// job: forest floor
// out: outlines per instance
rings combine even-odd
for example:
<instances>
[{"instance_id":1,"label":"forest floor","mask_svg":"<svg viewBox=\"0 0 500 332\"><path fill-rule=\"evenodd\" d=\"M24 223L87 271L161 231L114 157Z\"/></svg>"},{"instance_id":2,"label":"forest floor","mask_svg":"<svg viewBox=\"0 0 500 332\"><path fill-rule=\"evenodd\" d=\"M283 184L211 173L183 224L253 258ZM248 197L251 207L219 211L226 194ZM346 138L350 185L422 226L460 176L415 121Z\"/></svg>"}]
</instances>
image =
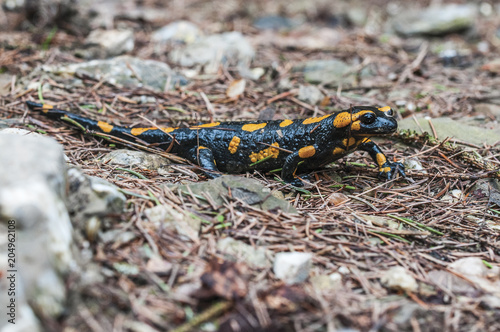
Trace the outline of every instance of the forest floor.
<instances>
[{"instance_id":1,"label":"forest floor","mask_svg":"<svg viewBox=\"0 0 500 332\"><path fill-rule=\"evenodd\" d=\"M99 232L132 233L125 242L118 236L108 242L90 239L85 226L74 225L93 251L92 265L97 266L103 280L83 287L71 278L67 287L74 290L66 316L41 319L48 330L81 331L426 331L500 331L500 243L499 140L483 143L468 130L472 127L500 132L499 24L500 13L479 13L471 29L442 36L403 36L386 31L386 22L394 19L389 2L379 1L365 10L365 23L351 23L348 15L317 1L312 4L256 1L245 5L238 1L174 1L164 6L152 1L130 2L130 6L113 15L112 25L133 30L136 42L128 55L165 62L187 78L187 84L163 92L147 87L115 85L91 76L53 76L40 71L40 67L86 62L73 51L85 43L85 34L78 35L78 20L54 26L46 22L40 27L18 27L0 33L0 67L2 78L0 116L12 126L42 132L61 143L71 164L77 165L88 175L100 177L118 186L127 196L126 213L105 217ZM98 137L84 135L76 128L27 111L25 100L40 100L91 118L127 126L187 126L204 121L290 119L320 116L355 105L392 106L401 124L422 121L431 125L429 133L404 131L376 141L391 160L405 161L408 177L382 181L367 153L356 152L333 165L315 171L303 189L292 188L272 174L251 173L240 175L241 183L254 178L277 199L293 206L286 212L249 203L227 190L217 202L198 188L178 185L209 180L189 164L173 163L167 174L131 167L140 177L101 160L117 147ZM244 78L244 90L236 85L243 76L240 64L230 59L210 73L199 67L178 65L170 55L179 43L156 44L150 40L153 31L180 18L194 23L207 35L238 30L256 51L249 68L263 75L254 79ZM276 254L284 252L311 253L309 279L293 285L278 279L273 268ZM300 65L312 60L342 60L351 67L342 75L353 79L344 85L328 82L311 85ZM186 239L174 228L158 228L144 211L158 205L201 223L199 234ZM256 18L279 13L276 29L259 28ZM454 136L442 133L433 119L449 119L458 129ZM301 86L316 86L322 95L316 102L301 96ZM220 242L227 237L237 240L241 253L224 249ZM265 253L264 263L246 262L261 251ZM287 16L296 19L296 23L282 23ZM424 9L425 0L410 3ZM157 11L163 15L138 15ZM421 169L408 169L411 162Z\"/></svg>"}]
</instances>

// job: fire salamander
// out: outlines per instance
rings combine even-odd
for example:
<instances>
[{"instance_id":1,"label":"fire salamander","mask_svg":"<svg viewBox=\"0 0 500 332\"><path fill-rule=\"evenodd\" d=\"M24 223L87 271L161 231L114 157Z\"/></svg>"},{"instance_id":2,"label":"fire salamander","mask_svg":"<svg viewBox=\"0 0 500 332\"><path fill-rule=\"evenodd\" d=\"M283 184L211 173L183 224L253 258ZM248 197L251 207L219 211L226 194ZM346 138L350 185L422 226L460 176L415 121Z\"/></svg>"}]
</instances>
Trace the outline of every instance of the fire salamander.
<instances>
[{"instance_id":1,"label":"fire salamander","mask_svg":"<svg viewBox=\"0 0 500 332\"><path fill-rule=\"evenodd\" d=\"M369 137L391 134L397 129L397 122L393 117L393 110L388 106L379 108L364 106L355 106L350 109L323 116L297 120L288 120L228 122L216 122L198 125L187 128L130 128L115 126L108 123L89 119L57 109L49 105L26 101L31 110L39 110L49 117L58 119L67 117L90 131L105 133L129 141L146 142L168 152L174 153L202 167L207 175L213 178L219 176L220 172L237 173L253 170L266 171L282 168L281 175L283 180L296 186L302 186L302 181L294 176L298 172L306 172L330 163L349 154L358 149L368 152L379 168L379 176L389 179L398 172L405 177L404 167L401 163L389 161L381 150Z\"/></svg>"}]
</instances>

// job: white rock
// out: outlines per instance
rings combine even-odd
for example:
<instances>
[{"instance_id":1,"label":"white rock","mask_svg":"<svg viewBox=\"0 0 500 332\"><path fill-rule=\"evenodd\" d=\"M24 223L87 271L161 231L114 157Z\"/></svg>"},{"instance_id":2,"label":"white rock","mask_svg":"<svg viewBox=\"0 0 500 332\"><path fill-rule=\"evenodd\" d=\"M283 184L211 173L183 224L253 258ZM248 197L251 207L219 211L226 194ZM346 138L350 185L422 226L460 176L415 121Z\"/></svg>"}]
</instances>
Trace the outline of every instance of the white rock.
<instances>
[{"instance_id":1,"label":"white rock","mask_svg":"<svg viewBox=\"0 0 500 332\"><path fill-rule=\"evenodd\" d=\"M324 96L320 89L315 86L311 85L300 85L299 88L298 99L312 105L315 105L322 100Z\"/></svg>"},{"instance_id":2,"label":"white rock","mask_svg":"<svg viewBox=\"0 0 500 332\"><path fill-rule=\"evenodd\" d=\"M29 305L25 303L26 304L20 304L16 309L16 315L15 324L10 324L5 318L0 324L0 332L37 332L46 331L41 327L40 323ZM6 317L9 318L9 316Z\"/></svg>"},{"instance_id":3,"label":"white rock","mask_svg":"<svg viewBox=\"0 0 500 332\"><path fill-rule=\"evenodd\" d=\"M260 247L254 248L254 247L243 242L229 237L222 239L217 242L217 249L237 261L243 261L251 267L258 268L265 268L270 267L271 264L268 258L272 254L264 248Z\"/></svg>"},{"instance_id":4,"label":"white rock","mask_svg":"<svg viewBox=\"0 0 500 332\"><path fill-rule=\"evenodd\" d=\"M313 255L311 253L291 252L283 252L277 254L275 258L273 270L277 278L281 279L286 283L291 285L305 281L308 277L312 264L312 259Z\"/></svg>"},{"instance_id":5,"label":"white rock","mask_svg":"<svg viewBox=\"0 0 500 332\"><path fill-rule=\"evenodd\" d=\"M418 287L416 280L408 273L404 267L400 266L395 266L386 271L381 278L381 282L385 287L396 290L402 290L412 292L416 291Z\"/></svg>"},{"instance_id":6,"label":"white rock","mask_svg":"<svg viewBox=\"0 0 500 332\"><path fill-rule=\"evenodd\" d=\"M183 48L173 50L170 54L170 60L181 66L189 67L197 65L204 65L205 73L215 74L221 64L232 63L242 65L247 67L255 54L255 50L246 38L239 32L234 31L203 37Z\"/></svg>"},{"instance_id":7,"label":"white rock","mask_svg":"<svg viewBox=\"0 0 500 332\"><path fill-rule=\"evenodd\" d=\"M181 20L169 24L155 31L152 35L152 41L163 43L168 42L183 42L187 44L193 42L203 35L198 27L194 24L188 21Z\"/></svg>"},{"instance_id":8,"label":"white rock","mask_svg":"<svg viewBox=\"0 0 500 332\"><path fill-rule=\"evenodd\" d=\"M201 220L193 218L186 214L180 212L167 205L158 205L154 207L146 209L144 212L150 221L158 228L162 228L167 227L171 229L175 229L179 235L184 240L189 240L197 242L199 238L199 234L201 226Z\"/></svg>"},{"instance_id":9,"label":"white rock","mask_svg":"<svg viewBox=\"0 0 500 332\"><path fill-rule=\"evenodd\" d=\"M30 131L25 129L17 128L7 128L0 130L0 135L8 134L12 134L25 136L26 135L38 137L42 137L42 135L35 132Z\"/></svg>"},{"instance_id":10,"label":"white rock","mask_svg":"<svg viewBox=\"0 0 500 332\"><path fill-rule=\"evenodd\" d=\"M319 291L326 291L338 289L342 286L342 277L340 273L336 272L329 275L320 275L312 277L311 278L311 283L315 289L316 288Z\"/></svg>"},{"instance_id":11,"label":"white rock","mask_svg":"<svg viewBox=\"0 0 500 332\"><path fill-rule=\"evenodd\" d=\"M338 269L338 273L340 273L342 275L347 275L351 273L348 267L344 266L340 266Z\"/></svg>"},{"instance_id":12,"label":"white rock","mask_svg":"<svg viewBox=\"0 0 500 332\"><path fill-rule=\"evenodd\" d=\"M48 317L55 317L61 314L65 308L66 290L63 275L76 268L72 248L72 228L64 200L64 195L66 187L64 154L61 146L52 139L35 135L24 135L2 134L0 138L0 206L0 220L14 220L16 233L16 261L18 294L16 296L20 308L29 299L35 311ZM0 248L0 255L7 258L6 243L1 243ZM3 309L8 296L1 296L0 305ZM7 239L6 234L1 234L1 239ZM3 288L2 282L6 279L0 279L0 288Z\"/></svg>"},{"instance_id":13,"label":"white rock","mask_svg":"<svg viewBox=\"0 0 500 332\"><path fill-rule=\"evenodd\" d=\"M463 192L459 189L453 189L441 198L442 201L449 202L456 202L462 200L463 200Z\"/></svg>"},{"instance_id":14,"label":"white rock","mask_svg":"<svg viewBox=\"0 0 500 332\"><path fill-rule=\"evenodd\" d=\"M406 169L411 169L419 171L424 171L422 172L427 173L421 163L417 158L412 158L408 159L405 159L404 161L404 165Z\"/></svg>"},{"instance_id":15,"label":"white rock","mask_svg":"<svg viewBox=\"0 0 500 332\"><path fill-rule=\"evenodd\" d=\"M493 265L492 267L488 267L479 257L467 257L459 259L447 266L452 270L467 277L468 280L472 281L474 285L477 289L481 289L489 295L493 295L500 298L500 267Z\"/></svg>"},{"instance_id":16,"label":"white rock","mask_svg":"<svg viewBox=\"0 0 500 332\"><path fill-rule=\"evenodd\" d=\"M449 268L459 273L470 276L486 277L490 277L496 276L497 280L500 276L500 268L494 265L492 268L488 268L479 257L467 257L459 259L454 262L449 264Z\"/></svg>"},{"instance_id":17,"label":"white rock","mask_svg":"<svg viewBox=\"0 0 500 332\"><path fill-rule=\"evenodd\" d=\"M86 40L86 44L96 44L106 51L106 56L114 56L129 52L133 50L134 46L134 35L132 30L105 30L100 29L96 30L93 30L89 35Z\"/></svg>"}]
</instances>

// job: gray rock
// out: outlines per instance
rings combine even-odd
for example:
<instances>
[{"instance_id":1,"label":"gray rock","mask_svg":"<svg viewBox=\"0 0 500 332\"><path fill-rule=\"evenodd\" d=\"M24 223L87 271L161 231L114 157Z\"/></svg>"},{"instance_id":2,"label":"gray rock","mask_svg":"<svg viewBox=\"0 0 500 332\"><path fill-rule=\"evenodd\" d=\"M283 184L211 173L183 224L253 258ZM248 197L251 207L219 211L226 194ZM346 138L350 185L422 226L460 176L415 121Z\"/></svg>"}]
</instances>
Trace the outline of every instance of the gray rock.
<instances>
[{"instance_id":1,"label":"gray rock","mask_svg":"<svg viewBox=\"0 0 500 332\"><path fill-rule=\"evenodd\" d=\"M471 194L478 199L481 199L487 196L490 204L496 204L500 207L500 181L497 179L479 179L474 185L471 190Z\"/></svg>"},{"instance_id":2,"label":"gray rock","mask_svg":"<svg viewBox=\"0 0 500 332\"><path fill-rule=\"evenodd\" d=\"M99 57L103 58L115 56L132 51L134 47L134 35L132 30L105 30L99 29L97 30L93 30L86 39L85 42L87 49L87 54L85 54L85 58ZM92 48L95 44L96 48ZM79 52L85 52L85 50L83 50Z\"/></svg>"},{"instance_id":3,"label":"gray rock","mask_svg":"<svg viewBox=\"0 0 500 332\"><path fill-rule=\"evenodd\" d=\"M171 52L169 56L171 61L181 66L189 67L199 65L204 66L205 72L212 74L216 72L221 64L227 65L234 64L249 67L250 62L255 54L255 50L245 37L239 32L229 32L202 37L183 48L176 49Z\"/></svg>"},{"instance_id":4,"label":"gray rock","mask_svg":"<svg viewBox=\"0 0 500 332\"><path fill-rule=\"evenodd\" d=\"M359 6L349 6L349 7L346 12L347 19L353 24L360 27L364 26L367 20L368 14L368 8L364 8Z\"/></svg>"},{"instance_id":5,"label":"gray rock","mask_svg":"<svg viewBox=\"0 0 500 332\"><path fill-rule=\"evenodd\" d=\"M258 247L256 248L241 241L229 237L221 239L217 243L217 249L222 252L227 256L236 261L242 261L251 267L256 268L267 268L271 266L271 263L268 257L272 256L271 252L262 247Z\"/></svg>"},{"instance_id":6,"label":"gray rock","mask_svg":"<svg viewBox=\"0 0 500 332\"><path fill-rule=\"evenodd\" d=\"M164 91L167 83L169 88L173 88L177 85L183 85L187 84L187 80L182 76L173 71L166 63L152 60L144 60L134 57L124 55L115 58L104 60L93 60L88 62L57 66L42 66L43 71L63 76L73 76L77 74L91 77L97 80L103 80L111 84L120 85L127 87L139 87L144 86L160 92Z\"/></svg>"},{"instance_id":7,"label":"gray rock","mask_svg":"<svg viewBox=\"0 0 500 332\"><path fill-rule=\"evenodd\" d=\"M13 75L5 73L0 73L0 96L2 96L7 95L10 91L10 87L9 83L12 81L12 77Z\"/></svg>"},{"instance_id":8,"label":"gray rock","mask_svg":"<svg viewBox=\"0 0 500 332\"><path fill-rule=\"evenodd\" d=\"M193 42L200 38L203 34L199 28L194 24L188 21L181 20L169 24L155 31L152 35L152 40L157 43L180 42L188 44Z\"/></svg>"},{"instance_id":9,"label":"gray rock","mask_svg":"<svg viewBox=\"0 0 500 332\"><path fill-rule=\"evenodd\" d=\"M104 216L110 214L119 213L123 212L126 199L124 195L118 191L118 188L110 183L100 178L88 176L84 174L79 170L75 168L70 168L67 173L68 175L69 190L67 199L69 212L74 215L75 220L85 220L92 216Z\"/></svg>"},{"instance_id":10,"label":"gray rock","mask_svg":"<svg viewBox=\"0 0 500 332\"><path fill-rule=\"evenodd\" d=\"M276 277L282 280L289 285L294 284L300 283L304 281L308 278L310 270L312 266L312 259L313 255L311 253L293 252L283 252L276 255L273 268L273 272L275 273Z\"/></svg>"},{"instance_id":11,"label":"gray rock","mask_svg":"<svg viewBox=\"0 0 500 332\"><path fill-rule=\"evenodd\" d=\"M1 134L0 139L0 207L0 218L2 226L14 225L16 232L16 256L15 267L16 271L18 292L15 297L20 309L30 300L31 307L39 314L54 318L60 315L65 308L66 290L63 275L76 268L72 247L72 227L64 202L64 195L66 186L64 153L61 146L52 139L31 134L27 135ZM0 306L6 309L7 296L1 296ZM0 247L1 255L7 257L5 241ZM6 281L4 277L0 284ZM6 233L2 238L7 239ZM6 220L13 220L7 224Z\"/></svg>"},{"instance_id":12,"label":"gray rock","mask_svg":"<svg viewBox=\"0 0 500 332\"><path fill-rule=\"evenodd\" d=\"M395 89L390 91L387 96L387 100L390 101L398 102L403 101L404 103L411 98L413 92L411 89L399 88L400 89Z\"/></svg>"},{"instance_id":13,"label":"gray rock","mask_svg":"<svg viewBox=\"0 0 500 332\"><path fill-rule=\"evenodd\" d=\"M496 117L497 120L500 120L500 106L495 104L492 104L483 103L475 105L474 110L479 113L488 116L492 116Z\"/></svg>"},{"instance_id":14,"label":"gray rock","mask_svg":"<svg viewBox=\"0 0 500 332\"><path fill-rule=\"evenodd\" d=\"M308 61L293 69L296 71L303 71L305 80L310 83L336 86L341 85L355 85L355 77L354 73L349 73L351 69L349 65L342 61L334 59L330 60L314 60Z\"/></svg>"},{"instance_id":15,"label":"gray rock","mask_svg":"<svg viewBox=\"0 0 500 332\"><path fill-rule=\"evenodd\" d=\"M114 150L103 157L103 162L108 164L117 165L134 166L140 168L144 170L150 170L157 171L161 175L165 175L172 171L169 166L171 163L169 160L161 156L154 154L138 151L122 149Z\"/></svg>"},{"instance_id":16,"label":"gray rock","mask_svg":"<svg viewBox=\"0 0 500 332\"><path fill-rule=\"evenodd\" d=\"M266 30L270 29L277 30L290 29L300 25L300 21L285 17L276 15L270 15L264 16L256 19L253 23L254 27L260 30Z\"/></svg>"},{"instance_id":17,"label":"gray rock","mask_svg":"<svg viewBox=\"0 0 500 332\"><path fill-rule=\"evenodd\" d=\"M297 213L297 210L285 200L277 198L271 195L271 190L258 181L253 179L232 175L226 175L204 182L194 183L186 185L169 185L172 191L179 189L188 192L187 187L195 194L202 196L210 195L211 199L217 204L221 205L225 203L222 196L227 197L229 187L233 198L237 198L250 205L261 208L263 210L270 210L279 209L288 213Z\"/></svg>"},{"instance_id":18,"label":"gray rock","mask_svg":"<svg viewBox=\"0 0 500 332\"><path fill-rule=\"evenodd\" d=\"M324 96L320 89L315 86L311 85L299 85L298 99L312 105L315 105L319 103L324 97Z\"/></svg>"},{"instance_id":19,"label":"gray rock","mask_svg":"<svg viewBox=\"0 0 500 332\"><path fill-rule=\"evenodd\" d=\"M439 138L444 139L448 137L456 138L462 141L481 145L485 143L490 145L500 140L500 130L488 129L482 128L478 126L473 126L462 124L461 122L453 120L449 118L441 117L443 118L435 118L431 120ZM419 118L418 120L420 128L415 122L413 118L406 118L399 122L399 129L412 130L421 133L420 126L426 132L432 134L432 130L427 119L423 118Z\"/></svg>"},{"instance_id":20,"label":"gray rock","mask_svg":"<svg viewBox=\"0 0 500 332\"><path fill-rule=\"evenodd\" d=\"M406 36L419 35L442 35L459 31L473 27L477 14L477 7L474 5L468 5L449 4L441 6L434 6L421 10L412 10L404 11L395 17L392 23L393 28L399 33Z\"/></svg>"}]
</instances>

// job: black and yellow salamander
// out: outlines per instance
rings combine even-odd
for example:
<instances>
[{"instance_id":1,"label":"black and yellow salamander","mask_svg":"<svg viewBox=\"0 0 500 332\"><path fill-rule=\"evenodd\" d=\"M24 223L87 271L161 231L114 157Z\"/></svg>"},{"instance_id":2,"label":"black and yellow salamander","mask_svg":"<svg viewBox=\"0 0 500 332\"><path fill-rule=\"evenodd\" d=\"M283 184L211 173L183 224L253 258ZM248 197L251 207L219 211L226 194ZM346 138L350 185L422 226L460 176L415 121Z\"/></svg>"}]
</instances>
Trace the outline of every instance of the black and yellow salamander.
<instances>
[{"instance_id":1,"label":"black and yellow salamander","mask_svg":"<svg viewBox=\"0 0 500 332\"><path fill-rule=\"evenodd\" d=\"M393 116L394 112L389 106L381 107L355 106L350 109L322 116L296 120L249 121L237 122L216 122L192 126L188 128L131 128L115 126L105 122L93 120L57 109L49 105L26 101L31 110L37 110L52 118L59 119L67 117L91 132L100 132L129 141L145 142L163 150L176 154L202 167L208 177L218 177L220 172L237 173L254 170L265 171L282 168L281 175L283 180L296 186L301 186L303 182L294 175L321 167L347 155L358 149L368 152L379 168L379 176L389 179L396 173L405 176L404 167L401 163L389 161L379 147L369 137L390 134L397 130L397 122Z\"/></svg>"}]
</instances>

